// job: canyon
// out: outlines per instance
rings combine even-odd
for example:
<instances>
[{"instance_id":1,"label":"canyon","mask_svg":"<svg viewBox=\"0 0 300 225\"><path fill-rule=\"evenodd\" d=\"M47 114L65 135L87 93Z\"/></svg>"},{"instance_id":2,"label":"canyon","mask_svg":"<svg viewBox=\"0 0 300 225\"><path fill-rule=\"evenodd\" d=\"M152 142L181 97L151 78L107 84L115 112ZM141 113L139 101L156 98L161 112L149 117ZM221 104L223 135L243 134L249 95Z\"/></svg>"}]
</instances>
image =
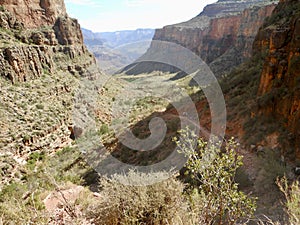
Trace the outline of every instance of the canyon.
<instances>
[{"instance_id":1,"label":"canyon","mask_svg":"<svg viewBox=\"0 0 300 225\"><path fill-rule=\"evenodd\" d=\"M149 47L154 34L154 29L142 29L122 31L110 32L93 32L89 30L82 28L84 38L84 42L90 51L94 54L97 61L102 71L103 71L109 74L114 74L127 65L133 62L146 52Z\"/></svg>"},{"instance_id":2,"label":"canyon","mask_svg":"<svg viewBox=\"0 0 300 225\"><path fill-rule=\"evenodd\" d=\"M231 103L237 99L243 100L239 94L248 92L252 94L244 97L250 102L254 100L258 104L250 105L238 108L239 112L245 111L248 107L252 109L246 117L254 123L256 118L261 124L255 129L269 129L261 127L277 127L277 130L271 129L269 134L265 134L264 141L260 142L246 141L252 145L262 145L274 148L280 146L283 155L289 155L291 159L299 158L298 125L299 108L298 97L298 58L299 54L297 1L280 1L279 6L275 2L265 1L234 2L230 1L218 1L217 3L206 6L201 14L189 21L178 24L165 26L164 28L156 30L152 43L145 56L152 54L162 47L159 41L165 41L175 43L188 49L197 55L208 64L215 76L221 79L225 77L223 90L227 90L225 86L232 86L230 82L240 85L234 80L238 80L244 83L239 91L228 93L227 105L229 114L236 113L237 109L230 107ZM154 70L170 71L175 72L179 70L164 65L141 62L127 66L122 72L131 75L142 73L150 73ZM234 118L242 124L234 127L232 135L237 135L242 139L248 139L243 128L247 122L244 115L240 118ZM257 66L252 78L239 75L253 69ZM289 13L296 15L291 18L285 19ZM243 64L252 61L251 68ZM230 123L229 119L229 130L231 130ZM253 128L251 132L257 132ZM231 93L235 93L233 97Z\"/></svg>"},{"instance_id":3,"label":"canyon","mask_svg":"<svg viewBox=\"0 0 300 225\"><path fill-rule=\"evenodd\" d=\"M180 116L174 107L151 96L153 86L172 94L168 87L178 87L191 93L192 105L186 104L181 105L187 117L190 107L196 108L200 122L202 135L207 139L211 126L211 114L209 105L203 93L192 86L185 76L169 74L179 69L150 63L136 63L126 66L121 75L109 76L98 69L97 60L120 60L120 55L97 54L99 48L113 48L139 40L147 40L154 34L153 40L144 57L156 51L160 41L175 43L189 50L201 58L210 68L219 81L224 94L228 114L225 138L235 137L240 143L236 148L238 153L244 156L244 165L234 178L240 190L259 197L257 217L265 214L276 221L284 221L284 208L280 203L281 195L274 183L277 177L285 174L290 181L297 178L290 170L300 163L299 133L300 101L299 93L300 53L300 4L298 0L267 1L263 0L239 1L221 0L205 7L204 11L191 20L178 24L166 26L162 29L125 32L121 36L117 33L98 34L81 28L77 20L69 17L63 0L0 0L0 107L0 210L4 212L0 217L0 223L5 220L21 224L25 221L39 221L43 217L48 224L60 224L63 217L70 219L70 224L82 218L81 224L94 224L86 218L96 215L82 213L87 207L103 197L99 185L99 173L86 162L88 149L80 149L80 142L90 135L79 122L89 124L89 113L96 114L97 134L115 158L130 165L146 166L157 163L168 157L175 144L173 138L178 133ZM165 141L152 151L138 151L129 149L116 138L110 125L123 126L122 118L126 110L112 111L113 105L128 106L135 91L144 97L137 101L130 113L130 127L137 138L144 139L151 135L149 124L153 117L162 117L166 122L167 132ZM118 65L125 65L141 54L139 45L131 58ZM99 79L106 82L104 86L89 85ZM46 203L52 215L48 215L42 202ZM88 116L73 119L77 112ZM124 99L119 105L118 96L121 92ZM65 199L64 194L72 199L72 205ZM95 140L87 139L88 144L93 145ZM166 86L172 81L176 82L174 86ZM114 165L109 165L107 170L113 170ZM97 102L88 102L90 97ZM63 197L53 200L55 195Z\"/></svg>"}]
</instances>

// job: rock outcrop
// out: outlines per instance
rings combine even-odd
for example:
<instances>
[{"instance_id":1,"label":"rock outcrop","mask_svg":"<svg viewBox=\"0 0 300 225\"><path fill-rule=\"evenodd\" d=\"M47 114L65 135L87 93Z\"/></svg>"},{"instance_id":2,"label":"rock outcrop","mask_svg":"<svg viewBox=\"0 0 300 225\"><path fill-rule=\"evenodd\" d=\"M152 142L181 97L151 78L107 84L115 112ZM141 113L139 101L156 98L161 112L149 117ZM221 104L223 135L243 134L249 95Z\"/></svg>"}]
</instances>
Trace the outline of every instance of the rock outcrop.
<instances>
[{"instance_id":1,"label":"rock outcrop","mask_svg":"<svg viewBox=\"0 0 300 225\"><path fill-rule=\"evenodd\" d=\"M201 57L211 68L214 73L219 76L229 72L233 67L238 65L251 56L252 44L259 28L263 23L264 19L272 13L275 5L267 1L260 0L254 1L231 1L221 0L214 4L206 6L204 10L201 14L189 21L183 23L167 26L161 29L156 30L153 40L173 42L189 49Z\"/></svg>"},{"instance_id":2,"label":"rock outcrop","mask_svg":"<svg viewBox=\"0 0 300 225\"><path fill-rule=\"evenodd\" d=\"M268 17L260 28L255 38L252 51L253 54L248 61L242 64L226 77L222 81L222 88L227 100L228 119L227 130L228 135L237 135L249 149L255 149L260 145L272 149L276 152L280 153L281 161L288 158L293 161L300 160L300 144L299 133L300 125L299 121L300 117L300 41L300 2L296 0L281 0L270 17Z\"/></svg>"},{"instance_id":3,"label":"rock outcrop","mask_svg":"<svg viewBox=\"0 0 300 225\"><path fill-rule=\"evenodd\" d=\"M0 64L3 69L0 74L9 79L14 83L20 81L27 81L41 76L46 71L51 73L57 69L63 69L68 70L72 73L76 72L73 65L76 59L77 72L83 73L87 66L92 64L96 61L83 44L83 39L80 27L76 19L68 18L63 1L49 1L45 0L37 1L38 0L22 4L17 1L2 1L2 10L0 13L0 27L2 28L0 36L3 41L0 46ZM41 12L45 17L39 17L34 12ZM81 61L76 57L84 57L85 59Z\"/></svg>"},{"instance_id":4,"label":"rock outcrop","mask_svg":"<svg viewBox=\"0 0 300 225\"><path fill-rule=\"evenodd\" d=\"M55 33L59 44L64 45L70 45L79 44L83 45L83 37L80 26L77 21L77 20L66 17L59 17L56 21L54 27Z\"/></svg>"},{"instance_id":5,"label":"rock outcrop","mask_svg":"<svg viewBox=\"0 0 300 225\"><path fill-rule=\"evenodd\" d=\"M84 131L76 122L81 119L81 114L89 110L93 113L93 105L87 100L81 101L83 95L92 96L92 94L84 93L87 81L92 90L96 92L98 87L94 82L97 78L102 79L95 58L87 49L83 42L80 26L76 20L68 17L62 0L0 0L0 129L0 190L1 196L10 185L21 187L30 186L23 194L17 196L25 203L27 198L46 182L52 183L50 176L56 179L54 173L73 169L74 165L85 164L81 168L88 167L83 161L81 153L70 151L74 146L74 139ZM8 217L0 216L2 221L14 224L37 223L50 224L55 220L44 220L37 216L40 222L24 215L20 211L12 217L2 210ZM71 156L62 156L64 162L58 162L58 167L53 165L58 152L69 152ZM14 206L3 198L0 208L8 206L16 212ZM41 171L47 178L40 181L36 180ZM33 179L33 183L28 180L30 175ZM48 163L52 170L48 170ZM75 114L78 110L81 113ZM40 215L48 214L44 212Z\"/></svg>"},{"instance_id":6,"label":"rock outcrop","mask_svg":"<svg viewBox=\"0 0 300 225\"><path fill-rule=\"evenodd\" d=\"M63 0L29 0L25 1L21 0L0 0L0 5L12 13L16 19L20 21L26 28L40 28L43 26L53 26L56 21L58 17L67 17L66 8Z\"/></svg>"}]
</instances>

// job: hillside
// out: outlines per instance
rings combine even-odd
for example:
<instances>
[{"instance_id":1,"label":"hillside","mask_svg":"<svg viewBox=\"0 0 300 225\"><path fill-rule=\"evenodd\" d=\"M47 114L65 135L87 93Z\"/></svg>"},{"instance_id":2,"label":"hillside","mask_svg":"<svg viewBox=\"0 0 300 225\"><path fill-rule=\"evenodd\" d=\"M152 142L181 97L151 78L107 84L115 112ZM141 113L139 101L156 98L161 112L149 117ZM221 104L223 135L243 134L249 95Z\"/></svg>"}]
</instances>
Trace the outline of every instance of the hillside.
<instances>
[{"instance_id":1,"label":"hillside","mask_svg":"<svg viewBox=\"0 0 300 225\"><path fill-rule=\"evenodd\" d=\"M5 183L9 183L11 179L17 179L21 177L15 177L13 168L17 168L19 164L23 165L34 152L42 152L51 154L71 144L72 140L70 137L73 129L72 113L74 97L82 77L93 79L98 76L99 72L94 58L83 43L82 34L77 20L68 17L63 1L53 1L43 4L37 1L33 0L26 5L21 4L17 6L8 1L1 1L0 21L0 63L1 67L0 80L1 89L0 110L1 119L0 124L0 150L1 170L9 166L5 173L0 175L0 190ZM11 168L10 163L17 165ZM36 12L41 14L38 18Z\"/></svg>"},{"instance_id":2,"label":"hillside","mask_svg":"<svg viewBox=\"0 0 300 225\"><path fill-rule=\"evenodd\" d=\"M299 165L299 138L298 129L299 123L298 84L299 64L298 60L299 52L298 29L299 13L299 1L280 1L278 5L271 5L250 8L240 12L225 16L222 8L220 17L216 16L220 9L217 5L224 1L220 1L216 4L208 7L197 18L182 24L168 26L156 32L152 46L141 59L153 56L165 45L159 43L159 41L168 41L177 43L191 50L198 55L202 56L204 61L209 64L211 68L219 78L220 84L224 93L228 115L226 137L235 136L240 140L242 146L240 152L245 157L243 170L246 175L240 185L258 197L257 216L267 215L274 220L279 220L281 224L290 224L284 222L282 207L280 203L280 193L274 182L278 176L286 175L291 182L297 178L291 169ZM142 72L150 73L153 69L174 72L174 68L143 62L126 67L124 73L131 75L136 75ZM211 125L210 110L204 99L196 103L199 114L201 126L210 129ZM204 32L206 26L210 26L206 35L196 32L196 26L201 27L198 31ZM240 16L249 23L235 23L235 19ZM233 41L225 42L227 34L235 34ZM218 61L222 62L221 73L215 67ZM194 98L204 95L199 93ZM231 70L226 70L228 64ZM209 8L212 12L207 11Z\"/></svg>"},{"instance_id":3,"label":"hillside","mask_svg":"<svg viewBox=\"0 0 300 225\"><path fill-rule=\"evenodd\" d=\"M271 197L276 195L276 187L272 184L277 176L282 176L286 174L290 180L298 179L291 171L291 167L299 166L299 135L296 127L298 127L298 106L297 102L298 91L297 87L298 67L297 61L299 46L297 39L298 30L297 25L300 17L299 10L299 1L280 1L274 10L271 16L266 19L256 35L253 45L252 55L247 61L236 68L221 81L221 85L226 98L228 114L227 127L227 135L231 135L238 136L247 150L246 156L254 152L259 158L261 153L265 156L257 162L252 156L248 163L249 171L253 172L253 184L259 186L254 189L259 197L258 206L258 211L272 214L276 217L274 212L280 208L278 201L278 197ZM260 188L262 184L265 188Z\"/></svg>"}]
</instances>

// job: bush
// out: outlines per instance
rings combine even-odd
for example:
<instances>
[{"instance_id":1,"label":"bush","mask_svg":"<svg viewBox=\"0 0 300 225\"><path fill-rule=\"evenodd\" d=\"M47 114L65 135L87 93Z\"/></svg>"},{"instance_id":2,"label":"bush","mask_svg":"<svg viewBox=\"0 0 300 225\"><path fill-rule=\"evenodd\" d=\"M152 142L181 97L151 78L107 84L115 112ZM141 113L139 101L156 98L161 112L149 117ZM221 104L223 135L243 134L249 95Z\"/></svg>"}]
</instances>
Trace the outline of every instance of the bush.
<instances>
[{"instance_id":1,"label":"bush","mask_svg":"<svg viewBox=\"0 0 300 225\"><path fill-rule=\"evenodd\" d=\"M102 124L99 131L99 135L103 135L109 133L109 128L107 124Z\"/></svg>"},{"instance_id":2,"label":"bush","mask_svg":"<svg viewBox=\"0 0 300 225\"><path fill-rule=\"evenodd\" d=\"M278 177L282 177L288 170L286 166L280 161L280 153L277 151L269 149L265 149L263 153L263 157L259 159L258 164L259 165L261 165L254 183L254 186L256 193L264 193L266 189L267 190L271 191L275 199L276 197L276 190L278 193L278 190L275 183L277 178Z\"/></svg>"},{"instance_id":3,"label":"bush","mask_svg":"<svg viewBox=\"0 0 300 225\"><path fill-rule=\"evenodd\" d=\"M42 193L38 189L38 184L29 185L17 183L11 183L3 188L0 194L0 224L8 225L15 224L47 224L48 216L47 212L44 210L44 206L40 194ZM25 179L34 179L34 177L28 177ZM36 177L35 180L39 180Z\"/></svg>"},{"instance_id":4,"label":"bush","mask_svg":"<svg viewBox=\"0 0 300 225\"><path fill-rule=\"evenodd\" d=\"M38 161L42 161L44 160L46 156L45 157L45 152L35 152L31 153L27 161L27 167L31 169L32 171L35 168L36 164Z\"/></svg>"},{"instance_id":5,"label":"bush","mask_svg":"<svg viewBox=\"0 0 300 225\"><path fill-rule=\"evenodd\" d=\"M289 216L289 224L294 225L300 224L300 206L299 208L300 202L300 185L298 181L293 182L290 186L285 176L281 179L277 179L277 184L281 192L285 195L286 201L286 207L287 213Z\"/></svg>"},{"instance_id":6,"label":"bush","mask_svg":"<svg viewBox=\"0 0 300 225\"><path fill-rule=\"evenodd\" d=\"M38 104L37 103L36 108L41 110L44 109L44 105L40 104Z\"/></svg>"},{"instance_id":7,"label":"bush","mask_svg":"<svg viewBox=\"0 0 300 225\"><path fill-rule=\"evenodd\" d=\"M232 139L225 144L223 149L220 142L206 142L202 139L198 139L194 133L187 129L180 132L184 138L184 142L180 141L176 141L180 151L188 157L187 167L187 171L194 179L198 180L199 185L197 186L191 185L187 191L193 213L198 216L198 224L234 224L243 219L251 217L255 209L255 201L247 196L242 192L238 190L238 185L234 180L237 169L242 165L242 157L237 155L236 151L238 144Z\"/></svg>"},{"instance_id":8,"label":"bush","mask_svg":"<svg viewBox=\"0 0 300 225\"><path fill-rule=\"evenodd\" d=\"M186 205L182 193L184 186L181 182L171 178L162 182L147 186L142 185L144 179L148 180L158 176L164 176L167 174L161 173L140 173L131 171L126 175L115 175L113 178L109 179L104 178L100 180L102 186L101 197L98 202L92 204L88 203L87 214L97 224L113 225L144 224L151 225L162 224L192 224L186 218L188 214ZM118 182L125 179L128 183L140 183L140 186L127 186ZM181 221L186 221L185 223Z\"/></svg>"}]
</instances>

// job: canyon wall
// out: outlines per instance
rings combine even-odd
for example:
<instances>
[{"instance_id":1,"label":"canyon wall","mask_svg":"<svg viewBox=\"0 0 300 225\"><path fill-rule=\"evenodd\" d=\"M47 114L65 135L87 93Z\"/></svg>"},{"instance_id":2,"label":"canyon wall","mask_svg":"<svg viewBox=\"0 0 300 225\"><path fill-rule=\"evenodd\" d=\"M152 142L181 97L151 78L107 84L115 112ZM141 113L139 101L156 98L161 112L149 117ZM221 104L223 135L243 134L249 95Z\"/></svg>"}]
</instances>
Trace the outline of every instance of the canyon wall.
<instances>
[{"instance_id":1,"label":"canyon wall","mask_svg":"<svg viewBox=\"0 0 300 225\"><path fill-rule=\"evenodd\" d=\"M157 40L173 42L189 49L201 57L211 68L214 73L219 76L229 72L232 68L238 65L246 59L250 57L252 52L252 46L256 33L266 17L270 16L275 6L276 5L266 1L234 1L218 1L217 3L207 6L201 14L189 21L183 23L167 26L161 29L156 30L153 40Z\"/></svg>"},{"instance_id":2,"label":"canyon wall","mask_svg":"<svg viewBox=\"0 0 300 225\"><path fill-rule=\"evenodd\" d=\"M85 71L87 67L95 62L94 58L87 50L83 43L83 39L80 26L76 20L68 17L62 0L55 1L39 0L25 1L2 1L2 7L0 13L0 25L1 29L0 36L2 40L0 47L0 66L5 69L1 71L1 75L8 78L14 83L20 81L27 81L41 76L44 70L51 73L55 70L60 69L68 70L72 73L78 72L82 75ZM84 61L76 60L77 57L83 57ZM78 61L75 68L74 60ZM39 16L40 12L43 16Z\"/></svg>"},{"instance_id":3,"label":"canyon wall","mask_svg":"<svg viewBox=\"0 0 300 225\"><path fill-rule=\"evenodd\" d=\"M273 117L282 122L290 133L284 141L288 143L283 147L287 148L291 147L299 159L300 157L300 141L299 137L300 133L300 2L295 0L281 0L279 4L275 9L273 14L260 29L254 43L254 52L264 55L265 59L258 89L258 109L260 114L269 117Z\"/></svg>"},{"instance_id":4,"label":"canyon wall","mask_svg":"<svg viewBox=\"0 0 300 225\"><path fill-rule=\"evenodd\" d=\"M6 0L0 0L0 5L12 13L16 19L22 23L26 28L39 28L43 26L53 26L56 21L58 17L67 17L66 8L63 0Z\"/></svg>"}]
</instances>

